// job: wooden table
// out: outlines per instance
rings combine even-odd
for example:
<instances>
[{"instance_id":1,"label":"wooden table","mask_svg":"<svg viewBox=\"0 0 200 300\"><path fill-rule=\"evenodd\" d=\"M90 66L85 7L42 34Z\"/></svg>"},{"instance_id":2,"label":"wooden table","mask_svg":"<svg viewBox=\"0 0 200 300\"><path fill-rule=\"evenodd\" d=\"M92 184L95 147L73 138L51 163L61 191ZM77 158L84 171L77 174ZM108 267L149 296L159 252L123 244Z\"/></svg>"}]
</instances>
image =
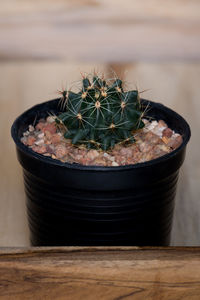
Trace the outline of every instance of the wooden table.
<instances>
[{"instance_id":1,"label":"wooden table","mask_svg":"<svg viewBox=\"0 0 200 300\"><path fill-rule=\"evenodd\" d=\"M124 63L136 61L199 61L200 57L200 6L199 1L193 0L184 1L180 0L145 0L141 1L133 0L73 0L42 1L18 0L10 5L5 1L1 4L0 21L0 59L20 59L24 60L31 59L64 59L80 61L107 63Z\"/></svg>"},{"instance_id":2,"label":"wooden table","mask_svg":"<svg viewBox=\"0 0 200 300\"><path fill-rule=\"evenodd\" d=\"M0 299L33 299L37 300L42 299L77 299L89 299L93 300L97 299L112 300L130 299L177 300L179 299L200 300L200 248L150 248L128 247L62 247L58 248L0 248Z\"/></svg>"}]
</instances>

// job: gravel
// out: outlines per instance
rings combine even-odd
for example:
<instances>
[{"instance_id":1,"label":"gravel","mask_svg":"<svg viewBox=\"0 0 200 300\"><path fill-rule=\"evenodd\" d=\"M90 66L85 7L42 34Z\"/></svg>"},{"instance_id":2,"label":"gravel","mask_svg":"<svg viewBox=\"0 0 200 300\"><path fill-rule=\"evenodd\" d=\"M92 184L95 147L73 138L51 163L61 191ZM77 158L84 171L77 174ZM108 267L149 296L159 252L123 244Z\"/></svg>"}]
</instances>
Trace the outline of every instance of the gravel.
<instances>
[{"instance_id":1,"label":"gravel","mask_svg":"<svg viewBox=\"0 0 200 300\"><path fill-rule=\"evenodd\" d=\"M40 119L36 126L29 125L28 130L24 132L20 142L26 145L34 151L38 153L52 158L53 159L57 159L63 162L76 163L84 165L111 166L116 166L134 164L151 160L167 154L179 147L183 141L181 135L176 133L171 129L167 125L163 120L149 122L147 119L143 119L145 127L136 133L133 133L135 137L135 143L126 145L122 144L117 144L113 149L105 151L102 150L88 149L83 145L76 146L71 144L71 140L64 138L62 130L56 126L55 120L55 116L50 116L45 119Z\"/></svg>"}]
</instances>

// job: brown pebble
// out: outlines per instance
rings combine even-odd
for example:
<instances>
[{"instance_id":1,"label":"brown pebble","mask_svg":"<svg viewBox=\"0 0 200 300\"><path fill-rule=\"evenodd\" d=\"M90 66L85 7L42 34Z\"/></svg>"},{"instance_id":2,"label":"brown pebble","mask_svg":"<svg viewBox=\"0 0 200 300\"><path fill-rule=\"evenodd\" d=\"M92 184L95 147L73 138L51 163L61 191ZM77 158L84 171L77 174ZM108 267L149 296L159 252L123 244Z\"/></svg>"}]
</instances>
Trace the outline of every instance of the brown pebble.
<instances>
[{"instance_id":1,"label":"brown pebble","mask_svg":"<svg viewBox=\"0 0 200 300\"><path fill-rule=\"evenodd\" d=\"M162 140L165 144L168 144L170 140L165 136L164 137L163 135Z\"/></svg>"},{"instance_id":2,"label":"brown pebble","mask_svg":"<svg viewBox=\"0 0 200 300\"><path fill-rule=\"evenodd\" d=\"M150 160L154 158L155 158L153 154L154 153L149 152L147 154L146 152L143 156L143 162L149 161Z\"/></svg>"},{"instance_id":3,"label":"brown pebble","mask_svg":"<svg viewBox=\"0 0 200 300\"><path fill-rule=\"evenodd\" d=\"M178 136L175 138L170 140L170 142L166 145L172 148L173 150L178 148L182 143L183 141L182 136L178 135L180 136Z\"/></svg>"},{"instance_id":4,"label":"brown pebble","mask_svg":"<svg viewBox=\"0 0 200 300\"><path fill-rule=\"evenodd\" d=\"M152 150L153 146L152 144L145 142L143 142L138 145L139 146L139 150L144 153L149 152Z\"/></svg>"},{"instance_id":5,"label":"brown pebble","mask_svg":"<svg viewBox=\"0 0 200 300\"><path fill-rule=\"evenodd\" d=\"M152 132L150 131L147 133L146 134L144 139L145 143L148 143L152 145L154 144L158 144L160 141L160 137Z\"/></svg>"},{"instance_id":6,"label":"brown pebble","mask_svg":"<svg viewBox=\"0 0 200 300\"><path fill-rule=\"evenodd\" d=\"M168 127L166 123L162 120L159 120L158 122L158 126L161 127Z\"/></svg>"},{"instance_id":7,"label":"brown pebble","mask_svg":"<svg viewBox=\"0 0 200 300\"><path fill-rule=\"evenodd\" d=\"M133 150L133 157L134 163L138 162L140 159L142 155L141 151L140 150L138 145L135 144L132 146Z\"/></svg>"},{"instance_id":8,"label":"brown pebble","mask_svg":"<svg viewBox=\"0 0 200 300\"><path fill-rule=\"evenodd\" d=\"M166 145L156 145L153 150L152 155L153 158L157 158L164 155L168 153L168 147L167 149Z\"/></svg>"},{"instance_id":9,"label":"brown pebble","mask_svg":"<svg viewBox=\"0 0 200 300\"><path fill-rule=\"evenodd\" d=\"M39 122L36 126L37 131L38 130L42 130L44 128L45 124L45 122Z\"/></svg>"},{"instance_id":10,"label":"brown pebble","mask_svg":"<svg viewBox=\"0 0 200 300\"><path fill-rule=\"evenodd\" d=\"M55 154L56 158L61 158L65 156L68 152L68 149L64 146L66 145L60 144L56 146L55 149Z\"/></svg>"},{"instance_id":11,"label":"brown pebble","mask_svg":"<svg viewBox=\"0 0 200 300\"><path fill-rule=\"evenodd\" d=\"M120 151L120 154L127 157L131 157L132 155L132 149L128 147L127 148L123 147Z\"/></svg>"},{"instance_id":12,"label":"brown pebble","mask_svg":"<svg viewBox=\"0 0 200 300\"><path fill-rule=\"evenodd\" d=\"M52 134L56 133L56 129L57 131L55 124L56 123L49 123L42 128L42 132L46 133L44 132L48 131Z\"/></svg>"},{"instance_id":13,"label":"brown pebble","mask_svg":"<svg viewBox=\"0 0 200 300\"><path fill-rule=\"evenodd\" d=\"M167 128L163 130L162 135L164 137L170 138L172 136L173 132L170 128Z\"/></svg>"},{"instance_id":14,"label":"brown pebble","mask_svg":"<svg viewBox=\"0 0 200 300\"><path fill-rule=\"evenodd\" d=\"M46 147L45 145L40 146L34 145L32 148L32 150L40 154L43 154L47 152Z\"/></svg>"},{"instance_id":15,"label":"brown pebble","mask_svg":"<svg viewBox=\"0 0 200 300\"><path fill-rule=\"evenodd\" d=\"M52 135L47 129L45 132L45 137L47 140L51 140L52 136Z\"/></svg>"},{"instance_id":16,"label":"brown pebble","mask_svg":"<svg viewBox=\"0 0 200 300\"><path fill-rule=\"evenodd\" d=\"M88 161L86 159L82 157L79 161L80 164L86 165L86 161Z\"/></svg>"},{"instance_id":17,"label":"brown pebble","mask_svg":"<svg viewBox=\"0 0 200 300\"><path fill-rule=\"evenodd\" d=\"M102 156L96 158L91 162L92 161L87 161L87 164L90 165L105 166L107 165L106 159Z\"/></svg>"},{"instance_id":18,"label":"brown pebble","mask_svg":"<svg viewBox=\"0 0 200 300\"><path fill-rule=\"evenodd\" d=\"M27 145L31 146L35 143L36 139L34 136L28 136L27 141Z\"/></svg>"},{"instance_id":19,"label":"brown pebble","mask_svg":"<svg viewBox=\"0 0 200 300\"><path fill-rule=\"evenodd\" d=\"M52 144L56 144L60 142L61 140L61 136L57 134L53 134L51 139L52 143Z\"/></svg>"},{"instance_id":20,"label":"brown pebble","mask_svg":"<svg viewBox=\"0 0 200 300\"><path fill-rule=\"evenodd\" d=\"M116 157L115 155L115 161L120 165L124 165L126 161L126 157L125 157L121 155L117 155Z\"/></svg>"},{"instance_id":21,"label":"brown pebble","mask_svg":"<svg viewBox=\"0 0 200 300\"><path fill-rule=\"evenodd\" d=\"M42 154L46 153L46 146L44 145L40 147L39 148L38 153Z\"/></svg>"},{"instance_id":22,"label":"brown pebble","mask_svg":"<svg viewBox=\"0 0 200 300\"><path fill-rule=\"evenodd\" d=\"M76 154L76 158L78 161L82 159L82 155L78 154L77 156Z\"/></svg>"},{"instance_id":23,"label":"brown pebble","mask_svg":"<svg viewBox=\"0 0 200 300\"><path fill-rule=\"evenodd\" d=\"M87 152L86 148L82 148L80 150L79 148L79 153L83 158L85 156Z\"/></svg>"},{"instance_id":24,"label":"brown pebble","mask_svg":"<svg viewBox=\"0 0 200 300\"><path fill-rule=\"evenodd\" d=\"M92 160L93 160L99 156L99 152L96 150L89 150L87 154L86 153L87 158L91 159Z\"/></svg>"},{"instance_id":25,"label":"brown pebble","mask_svg":"<svg viewBox=\"0 0 200 300\"><path fill-rule=\"evenodd\" d=\"M47 152L51 154L55 154L55 147L51 144L46 146Z\"/></svg>"}]
</instances>

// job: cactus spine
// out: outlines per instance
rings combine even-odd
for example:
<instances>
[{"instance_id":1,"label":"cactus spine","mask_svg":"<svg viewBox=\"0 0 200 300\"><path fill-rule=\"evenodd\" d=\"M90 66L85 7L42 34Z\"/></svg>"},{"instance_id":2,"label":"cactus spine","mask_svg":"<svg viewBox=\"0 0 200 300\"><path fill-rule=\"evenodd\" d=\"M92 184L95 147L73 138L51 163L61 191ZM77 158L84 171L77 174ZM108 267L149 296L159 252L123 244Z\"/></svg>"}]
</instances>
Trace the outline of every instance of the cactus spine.
<instances>
[{"instance_id":1,"label":"cactus spine","mask_svg":"<svg viewBox=\"0 0 200 300\"><path fill-rule=\"evenodd\" d=\"M143 113L138 92L137 90L127 91L123 90L122 82L120 79L116 79L112 84L108 84L106 80L97 76L94 76L91 81L87 76L83 77L81 90L77 93L70 91L62 91L63 112L57 116L56 122L61 125L65 125L66 131L64 135L66 139L71 139L73 144L86 144L88 148L96 148L106 150L114 147L117 143L124 142L134 142L134 138L133 131L141 128L145 125L142 121Z\"/></svg>"}]
</instances>

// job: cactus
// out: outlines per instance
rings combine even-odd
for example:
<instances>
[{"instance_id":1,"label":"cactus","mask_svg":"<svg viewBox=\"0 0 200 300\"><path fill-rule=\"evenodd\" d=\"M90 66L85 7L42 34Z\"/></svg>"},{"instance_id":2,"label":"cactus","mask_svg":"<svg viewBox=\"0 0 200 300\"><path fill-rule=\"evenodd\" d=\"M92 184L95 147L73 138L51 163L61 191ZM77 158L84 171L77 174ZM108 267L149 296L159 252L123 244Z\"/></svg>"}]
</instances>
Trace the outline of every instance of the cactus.
<instances>
[{"instance_id":1,"label":"cactus","mask_svg":"<svg viewBox=\"0 0 200 300\"><path fill-rule=\"evenodd\" d=\"M89 148L94 148L106 150L114 147L117 143L134 142L134 131L141 129L144 125L142 119L143 113L139 97L139 94L137 90L128 91L124 92L122 80L116 79L112 84L108 84L106 80L95 75L91 81L88 76L84 76L82 80L82 89L77 93L70 91L62 91L62 97L63 111L57 116L56 123L66 128L65 138L72 140L72 144L85 144Z\"/></svg>"}]
</instances>

